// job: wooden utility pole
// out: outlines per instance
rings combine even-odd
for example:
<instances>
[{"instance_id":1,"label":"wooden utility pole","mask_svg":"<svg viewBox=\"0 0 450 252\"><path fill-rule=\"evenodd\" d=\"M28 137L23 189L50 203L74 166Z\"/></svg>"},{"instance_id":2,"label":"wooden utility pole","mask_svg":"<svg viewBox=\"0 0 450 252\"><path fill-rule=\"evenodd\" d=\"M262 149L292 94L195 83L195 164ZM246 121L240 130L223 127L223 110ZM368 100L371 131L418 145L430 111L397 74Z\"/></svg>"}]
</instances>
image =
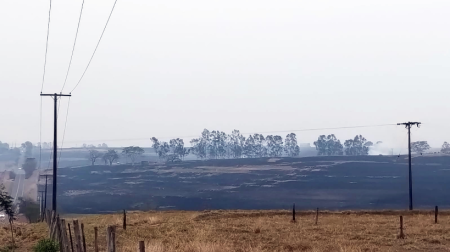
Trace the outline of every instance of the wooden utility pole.
<instances>
[{"instance_id":1,"label":"wooden utility pole","mask_svg":"<svg viewBox=\"0 0 450 252\"><path fill-rule=\"evenodd\" d=\"M39 195L39 199L40 211L40 216L41 220L43 220L44 212L43 207L44 195L44 191L40 190L39 192L38 190Z\"/></svg>"},{"instance_id":2,"label":"wooden utility pole","mask_svg":"<svg viewBox=\"0 0 450 252\"><path fill-rule=\"evenodd\" d=\"M413 210L413 205L412 186L412 172L411 165L412 167L411 160L411 131L410 131L412 126L417 125L417 127L420 127L421 122L409 122L405 123L399 123L396 125L405 125L405 129L406 127L408 130L408 143L409 163L409 210Z\"/></svg>"},{"instance_id":3,"label":"wooden utility pole","mask_svg":"<svg viewBox=\"0 0 450 252\"><path fill-rule=\"evenodd\" d=\"M44 175L40 175L40 177L45 177L45 181L44 198L43 211L44 215L45 215L47 204L47 193L48 177L53 175L49 174L46 174Z\"/></svg>"},{"instance_id":4,"label":"wooden utility pole","mask_svg":"<svg viewBox=\"0 0 450 252\"><path fill-rule=\"evenodd\" d=\"M57 196L57 122L58 112L57 105L58 97L69 97L72 95L70 94L61 94L63 93L57 94L58 93L50 94L42 94L41 92L40 96L49 96L53 98L54 100L54 130L53 151L53 175L52 206L52 210L56 212Z\"/></svg>"}]
</instances>

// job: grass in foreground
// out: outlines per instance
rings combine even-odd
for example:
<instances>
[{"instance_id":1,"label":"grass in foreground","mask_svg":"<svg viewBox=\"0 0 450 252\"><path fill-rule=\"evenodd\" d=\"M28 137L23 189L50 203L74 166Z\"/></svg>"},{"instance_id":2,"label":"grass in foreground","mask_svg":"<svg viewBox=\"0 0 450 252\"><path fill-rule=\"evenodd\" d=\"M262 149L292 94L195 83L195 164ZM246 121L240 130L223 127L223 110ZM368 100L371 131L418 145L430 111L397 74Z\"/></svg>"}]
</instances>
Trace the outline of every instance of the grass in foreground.
<instances>
[{"instance_id":1,"label":"grass in foreground","mask_svg":"<svg viewBox=\"0 0 450 252\"><path fill-rule=\"evenodd\" d=\"M94 230L95 226L99 228L100 251L106 251L106 226L111 225L117 225L117 251L137 251L139 241L144 240L146 244L146 251L155 252L225 252L238 251L242 252L279 251L338 251L342 252L359 251L450 251L450 212L440 213L439 224L434 224L434 214L430 212L416 212L412 213L400 212L327 212L320 214L318 226L315 225L315 214L303 212L297 214L297 222L292 224L290 213L286 211L214 211L194 212L173 211L169 212L140 212L128 213L128 223L126 231L122 230L122 214L102 215L93 215L79 218L80 222L84 223L88 250L93 252ZM17 229L17 243L19 247L18 251L30 251L32 246L41 238L46 237L48 232L44 224L19 225ZM405 239L396 239L399 232L399 215L404 215ZM0 244L6 244L9 240L10 234L2 228L0 232Z\"/></svg>"}]
</instances>

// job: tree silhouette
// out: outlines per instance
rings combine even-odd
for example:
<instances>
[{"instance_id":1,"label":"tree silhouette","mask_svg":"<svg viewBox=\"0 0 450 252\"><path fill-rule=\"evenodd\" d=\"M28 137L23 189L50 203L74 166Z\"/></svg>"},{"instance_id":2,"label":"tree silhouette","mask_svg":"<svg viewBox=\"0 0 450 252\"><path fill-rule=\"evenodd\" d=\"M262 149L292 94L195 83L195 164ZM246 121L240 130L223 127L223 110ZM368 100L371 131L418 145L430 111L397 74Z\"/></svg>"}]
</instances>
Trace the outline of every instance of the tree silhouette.
<instances>
[{"instance_id":1,"label":"tree silhouette","mask_svg":"<svg viewBox=\"0 0 450 252\"><path fill-rule=\"evenodd\" d=\"M421 154L425 151L431 148L427 142L428 141L418 141L416 142L412 142L411 144L411 148L412 152L416 153L417 154Z\"/></svg>"},{"instance_id":2,"label":"tree silhouette","mask_svg":"<svg viewBox=\"0 0 450 252\"><path fill-rule=\"evenodd\" d=\"M131 146L123 148L122 153L122 154L131 159L132 165L134 165L136 157L141 156L145 151L141 148L137 146Z\"/></svg>"},{"instance_id":3,"label":"tree silhouette","mask_svg":"<svg viewBox=\"0 0 450 252\"><path fill-rule=\"evenodd\" d=\"M116 150L108 150L107 152L103 154L103 159L107 161L108 162L109 162L110 167L113 163L113 162L119 159L119 155Z\"/></svg>"},{"instance_id":4,"label":"tree silhouette","mask_svg":"<svg viewBox=\"0 0 450 252\"><path fill-rule=\"evenodd\" d=\"M365 145L367 141L362 135L356 135L354 139L350 139L345 141L344 143L345 149L345 154L348 155L356 156L363 155L368 155L369 149L369 147Z\"/></svg>"},{"instance_id":5,"label":"tree silhouette","mask_svg":"<svg viewBox=\"0 0 450 252\"><path fill-rule=\"evenodd\" d=\"M444 142L443 146L442 144L441 152L445 154L450 154L450 144L448 142Z\"/></svg>"},{"instance_id":6,"label":"tree silhouette","mask_svg":"<svg viewBox=\"0 0 450 252\"><path fill-rule=\"evenodd\" d=\"M286 155L290 157L294 157L299 155L300 151L300 149L297 143L296 133L291 133L287 135L285 139L285 143L284 146Z\"/></svg>"},{"instance_id":7,"label":"tree silhouette","mask_svg":"<svg viewBox=\"0 0 450 252\"><path fill-rule=\"evenodd\" d=\"M282 137L277 135L273 136L274 135L269 135L266 137L267 151L269 156L274 157L278 157L282 156L283 150L283 141Z\"/></svg>"},{"instance_id":8,"label":"tree silhouette","mask_svg":"<svg viewBox=\"0 0 450 252\"><path fill-rule=\"evenodd\" d=\"M14 238L13 227L13 223L16 218L15 210L14 207L13 202L13 198L7 193L2 185L0 185L0 211L3 211L7 215L10 226L11 235L12 245L14 245Z\"/></svg>"},{"instance_id":9,"label":"tree silhouette","mask_svg":"<svg viewBox=\"0 0 450 252\"><path fill-rule=\"evenodd\" d=\"M87 157L90 161L93 167L95 164L96 160L102 156L102 152L101 154L99 151L91 149L90 151L89 149L89 153Z\"/></svg>"},{"instance_id":10,"label":"tree silhouette","mask_svg":"<svg viewBox=\"0 0 450 252\"><path fill-rule=\"evenodd\" d=\"M343 155L343 146L340 141L336 138L334 134L332 134L327 136L323 135L319 136L318 140L313 144L316 146L316 150L318 150L318 155L325 155L329 156L336 155Z\"/></svg>"}]
</instances>

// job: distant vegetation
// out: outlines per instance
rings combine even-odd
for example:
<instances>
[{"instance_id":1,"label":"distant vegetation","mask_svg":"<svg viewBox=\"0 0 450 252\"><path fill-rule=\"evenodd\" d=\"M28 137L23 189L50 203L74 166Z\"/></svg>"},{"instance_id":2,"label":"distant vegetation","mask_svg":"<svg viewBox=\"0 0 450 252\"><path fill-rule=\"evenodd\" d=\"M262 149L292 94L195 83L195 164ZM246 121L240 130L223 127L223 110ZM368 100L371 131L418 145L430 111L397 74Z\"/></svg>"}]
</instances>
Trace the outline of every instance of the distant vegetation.
<instances>
[{"instance_id":1,"label":"distant vegetation","mask_svg":"<svg viewBox=\"0 0 450 252\"><path fill-rule=\"evenodd\" d=\"M417 154L421 154L426 151L430 149L430 147L427 141L419 141L415 142L412 142L411 145L411 151Z\"/></svg>"},{"instance_id":2,"label":"distant vegetation","mask_svg":"<svg viewBox=\"0 0 450 252\"><path fill-rule=\"evenodd\" d=\"M282 137L278 135L269 135L265 136L257 133L246 137L241 134L239 130L235 130L230 134L220 131L211 131L204 129L200 137L190 140L191 148L185 148L183 139L178 138L173 139L168 142L159 141L155 136L151 138L153 148L160 159L171 161L172 160L183 160L186 155L191 154L195 155L200 159L246 158L271 157L280 157L284 156L291 157L299 156L301 150L298 144L296 133L287 134L283 141ZM368 140L361 135L357 135L352 139L345 140L343 144L334 134L328 135L323 135L319 136L317 141L313 142L319 156L334 156L343 155L354 156L369 155L369 148L381 145L381 141L374 143ZM419 154L431 149L426 140L411 143L412 151ZM450 144L445 142L442 148L442 153L446 154L450 154Z\"/></svg>"},{"instance_id":3,"label":"distant vegetation","mask_svg":"<svg viewBox=\"0 0 450 252\"><path fill-rule=\"evenodd\" d=\"M189 153L196 155L200 159L247 158L270 157L283 157L281 156L294 157L299 156L301 150L295 133L287 134L283 142L283 137L276 135L269 135L265 136L257 133L246 137L241 134L239 130L235 130L230 134L220 131L210 131L205 129L199 138L192 139L190 142L192 147L189 149L185 148L183 138L172 139L169 143L160 141L155 137L151 138L153 148L160 159L172 160L177 159L181 160ZM346 140L343 145L333 134L326 136L322 134L314 144L318 151L318 155L351 155L368 155L370 146L374 146L372 142L368 141L362 136L358 135L353 139Z\"/></svg>"},{"instance_id":4,"label":"distant vegetation","mask_svg":"<svg viewBox=\"0 0 450 252\"><path fill-rule=\"evenodd\" d=\"M4 212L8 221L10 225L11 237L11 246L14 246L14 240L13 223L15 219L16 221L16 215L12 197L6 192L4 187L0 184L0 212Z\"/></svg>"},{"instance_id":5,"label":"distant vegetation","mask_svg":"<svg viewBox=\"0 0 450 252\"><path fill-rule=\"evenodd\" d=\"M205 128L199 138L192 139L190 142L192 147L189 149L185 148L183 138L172 139L169 143L160 141L155 137L151 138L153 148L160 159L172 160L177 159L181 160L190 153L194 154L200 159L206 159L241 158L245 157L249 158L264 157L278 157L284 154L290 157L294 157L300 155L300 150L295 133L291 133L286 136L284 143L282 137L277 135L269 135L265 137L261 134L253 134L246 138L241 134L239 130L235 130L230 134L220 131L210 131Z\"/></svg>"},{"instance_id":6,"label":"distant vegetation","mask_svg":"<svg viewBox=\"0 0 450 252\"><path fill-rule=\"evenodd\" d=\"M131 160L131 161L134 166L135 160L138 156L141 156L144 152L145 151L141 148L137 146L131 146L123 148L122 153L124 155Z\"/></svg>"},{"instance_id":7,"label":"distant vegetation","mask_svg":"<svg viewBox=\"0 0 450 252\"><path fill-rule=\"evenodd\" d=\"M89 151L88 149L88 154L87 158L91 163L91 165L95 165L96 161L101 158L104 162L106 164L112 165L113 163L119 159L119 154L116 150L112 149L109 149L109 150L105 152L101 152L95 149L90 149ZM144 149L140 147L136 146L130 146L122 149L122 155L126 157L127 159L129 158L133 165L134 165L136 158L144 153Z\"/></svg>"},{"instance_id":8,"label":"distant vegetation","mask_svg":"<svg viewBox=\"0 0 450 252\"><path fill-rule=\"evenodd\" d=\"M444 144L442 146L441 152L445 154L450 154L450 144L448 142L444 142Z\"/></svg>"},{"instance_id":9,"label":"distant vegetation","mask_svg":"<svg viewBox=\"0 0 450 252\"><path fill-rule=\"evenodd\" d=\"M189 141L191 147L185 146L185 141L180 138L174 138L167 142L161 141L155 137L151 137L152 147L160 160L171 162L183 161L190 153L200 159L249 158L272 157L295 157L300 155L301 149L295 133L289 133L284 138L279 135L265 135L256 133L246 137L237 130L233 130L230 135L222 131L204 129L200 136ZM313 144L319 156L338 156L342 155L353 156L369 155L370 148L379 146L382 142L371 142L361 135L357 135L353 138L342 142L333 134L328 135L320 135ZM17 148L0 141L0 161L7 161L11 163L4 163L5 168L23 165L28 178L37 167L36 163L31 159L37 155L39 148L46 149L53 149L52 141L34 144L29 141L24 142ZM99 159L105 164L111 165L123 156L133 164L144 153L144 149L138 146L132 146L126 147L121 150L110 149L106 143L96 145L92 144L83 144L82 147L88 151L86 157L93 166ZM427 141L417 141L411 143L411 149L413 153L420 154L427 153L431 148ZM440 150L441 154L450 154L450 143L444 142ZM18 163L23 159L23 164Z\"/></svg>"},{"instance_id":10,"label":"distant vegetation","mask_svg":"<svg viewBox=\"0 0 450 252\"><path fill-rule=\"evenodd\" d=\"M19 198L19 213L24 214L24 215L30 223L36 223L40 221L40 213L39 204L33 200L28 198Z\"/></svg>"}]
</instances>

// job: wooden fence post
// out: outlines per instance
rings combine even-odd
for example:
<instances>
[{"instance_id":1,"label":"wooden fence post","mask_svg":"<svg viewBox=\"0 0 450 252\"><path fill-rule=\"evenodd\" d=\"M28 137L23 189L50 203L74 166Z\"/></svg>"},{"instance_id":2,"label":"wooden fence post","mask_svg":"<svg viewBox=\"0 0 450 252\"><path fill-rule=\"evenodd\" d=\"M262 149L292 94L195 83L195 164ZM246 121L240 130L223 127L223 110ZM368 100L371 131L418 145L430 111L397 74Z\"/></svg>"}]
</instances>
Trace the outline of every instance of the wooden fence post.
<instances>
[{"instance_id":1,"label":"wooden fence post","mask_svg":"<svg viewBox=\"0 0 450 252\"><path fill-rule=\"evenodd\" d=\"M403 216L400 216L400 235L397 237L400 239L404 239L405 235L404 237L403 228Z\"/></svg>"},{"instance_id":2,"label":"wooden fence post","mask_svg":"<svg viewBox=\"0 0 450 252\"><path fill-rule=\"evenodd\" d=\"M438 206L435 206L435 224L439 223L438 222Z\"/></svg>"},{"instance_id":3,"label":"wooden fence post","mask_svg":"<svg viewBox=\"0 0 450 252\"><path fill-rule=\"evenodd\" d=\"M71 229L70 227L70 223L68 223L69 235L70 239L71 251L73 252L77 252L75 251L74 250L72 235Z\"/></svg>"},{"instance_id":4,"label":"wooden fence post","mask_svg":"<svg viewBox=\"0 0 450 252\"><path fill-rule=\"evenodd\" d=\"M66 224L65 219L61 219L60 227L62 236L63 247L64 247L62 251L65 252L70 252L69 242L67 234Z\"/></svg>"},{"instance_id":5,"label":"wooden fence post","mask_svg":"<svg viewBox=\"0 0 450 252\"><path fill-rule=\"evenodd\" d=\"M109 226L107 229L107 252L116 252L115 247L115 226Z\"/></svg>"},{"instance_id":6,"label":"wooden fence post","mask_svg":"<svg viewBox=\"0 0 450 252\"><path fill-rule=\"evenodd\" d=\"M81 241L81 237L79 224L78 220L73 220L74 237L76 246L77 248L76 252L82 252L83 249Z\"/></svg>"},{"instance_id":7,"label":"wooden fence post","mask_svg":"<svg viewBox=\"0 0 450 252\"><path fill-rule=\"evenodd\" d=\"M295 208L295 204L293 204L292 216L293 216L292 222L296 222L296 217Z\"/></svg>"},{"instance_id":8,"label":"wooden fence post","mask_svg":"<svg viewBox=\"0 0 450 252\"><path fill-rule=\"evenodd\" d=\"M123 211L123 230L126 230L127 224L127 218L125 208Z\"/></svg>"},{"instance_id":9,"label":"wooden fence post","mask_svg":"<svg viewBox=\"0 0 450 252\"><path fill-rule=\"evenodd\" d=\"M99 252L98 245L98 228L96 227L94 227L94 248L95 252Z\"/></svg>"},{"instance_id":10,"label":"wooden fence post","mask_svg":"<svg viewBox=\"0 0 450 252\"><path fill-rule=\"evenodd\" d=\"M145 252L145 245L144 241L140 241L139 244L139 252Z\"/></svg>"},{"instance_id":11,"label":"wooden fence post","mask_svg":"<svg viewBox=\"0 0 450 252\"><path fill-rule=\"evenodd\" d=\"M318 207L316 210L316 216L315 225L318 225L319 209Z\"/></svg>"},{"instance_id":12,"label":"wooden fence post","mask_svg":"<svg viewBox=\"0 0 450 252\"><path fill-rule=\"evenodd\" d=\"M48 208L46 211L45 217L47 224L47 225L49 228L50 230L51 224L51 212Z\"/></svg>"},{"instance_id":13,"label":"wooden fence post","mask_svg":"<svg viewBox=\"0 0 450 252\"><path fill-rule=\"evenodd\" d=\"M84 230L84 225L85 224L81 223L81 231L82 239L83 251L86 252L87 252L86 248L86 244Z\"/></svg>"},{"instance_id":14,"label":"wooden fence post","mask_svg":"<svg viewBox=\"0 0 450 252\"><path fill-rule=\"evenodd\" d=\"M64 251L64 248L62 240L62 235L61 224L59 214L58 214L56 219L55 226L55 234L56 242L59 243L60 249L62 251Z\"/></svg>"},{"instance_id":15,"label":"wooden fence post","mask_svg":"<svg viewBox=\"0 0 450 252\"><path fill-rule=\"evenodd\" d=\"M50 238L53 240L55 240L56 232L56 212L54 211L51 212L50 227Z\"/></svg>"}]
</instances>

